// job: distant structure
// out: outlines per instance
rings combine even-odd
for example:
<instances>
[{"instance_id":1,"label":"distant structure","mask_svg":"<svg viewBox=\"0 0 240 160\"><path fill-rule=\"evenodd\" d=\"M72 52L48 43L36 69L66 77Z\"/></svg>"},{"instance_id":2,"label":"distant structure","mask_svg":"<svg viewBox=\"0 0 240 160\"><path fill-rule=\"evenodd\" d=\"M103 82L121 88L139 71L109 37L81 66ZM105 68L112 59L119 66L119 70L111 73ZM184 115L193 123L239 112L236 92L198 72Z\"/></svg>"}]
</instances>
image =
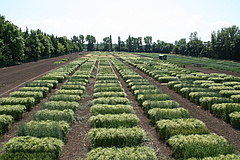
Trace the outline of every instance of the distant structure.
<instances>
[{"instance_id":1,"label":"distant structure","mask_svg":"<svg viewBox=\"0 0 240 160\"><path fill-rule=\"evenodd\" d=\"M159 59L163 60L167 60L167 55L159 55Z\"/></svg>"}]
</instances>

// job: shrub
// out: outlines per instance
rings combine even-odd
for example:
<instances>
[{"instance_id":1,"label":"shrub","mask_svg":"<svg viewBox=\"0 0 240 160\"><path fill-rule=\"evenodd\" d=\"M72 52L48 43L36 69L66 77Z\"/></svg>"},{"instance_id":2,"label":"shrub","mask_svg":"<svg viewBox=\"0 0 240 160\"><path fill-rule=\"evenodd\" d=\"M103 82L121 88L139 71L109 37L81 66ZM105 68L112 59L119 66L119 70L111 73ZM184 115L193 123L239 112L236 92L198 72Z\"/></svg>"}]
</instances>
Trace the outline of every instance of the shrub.
<instances>
[{"instance_id":1,"label":"shrub","mask_svg":"<svg viewBox=\"0 0 240 160\"><path fill-rule=\"evenodd\" d=\"M25 112L26 108L24 105L0 105L0 115L3 114L7 115L11 115L15 120L20 120L18 119L22 118L22 114Z\"/></svg>"},{"instance_id":2,"label":"shrub","mask_svg":"<svg viewBox=\"0 0 240 160\"><path fill-rule=\"evenodd\" d=\"M232 95L231 97L233 101L233 102L238 103L240 103L240 95Z\"/></svg>"},{"instance_id":3,"label":"shrub","mask_svg":"<svg viewBox=\"0 0 240 160\"><path fill-rule=\"evenodd\" d=\"M167 83L171 81L177 81L178 79L178 77L169 76L165 76L163 77L159 77L158 80L160 83Z\"/></svg>"},{"instance_id":4,"label":"shrub","mask_svg":"<svg viewBox=\"0 0 240 160\"><path fill-rule=\"evenodd\" d=\"M133 127L138 125L139 119L136 115L132 114L128 114L125 113L121 114L107 114L103 115L91 116L89 120L91 124L92 127L97 128L110 128L127 127Z\"/></svg>"},{"instance_id":5,"label":"shrub","mask_svg":"<svg viewBox=\"0 0 240 160\"><path fill-rule=\"evenodd\" d=\"M218 92L222 90L233 90L234 88L230 86L212 86L208 88L211 89L209 90L216 92Z\"/></svg>"},{"instance_id":6,"label":"shrub","mask_svg":"<svg viewBox=\"0 0 240 160\"><path fill-rule=\"evenodd\" d=\"M64 101L75 102L79 102L81 99L81 97L77 95L71 95L59 94L57 95L52 95L50 98L51 101Z\"/></svg>"},{"instance_id":7,"label":"shrub","mask_svg":"<svg viewBox=\"0 0 240 160\"><path fill-rule=\"evenodd\" d=\"M234 112L230 114L229 113L230 121L231 125L235 127L236 128L240 128L240 112Z\"/></svg>"},{"instance_id":8,"label":"shrub","mask_svg":"<svg viewBox=\"0 0 240 160\"><path fill-rule=\"evenodd\" d=\"M229 122L230 118L229 119L229 114L236 111L240 111L240 104L238 103L223 103L219 104L213 104L211 107L214 115L221 118L226 121Z\"/></svg>"},{"instance_id":9,"label":"shrub","mask_svg":"<svg viewBox=\"0 0 240 160\"><path fill-rule=\"evenodd\" d=\"M47 101L49 102L44 102L46 103L42 104L42 108L44 109L55 110L61 110L70 109L74 111L75 112L79 107L79 103L75 102L61 101Z\"/></svg>"},{"instance_id":10,"label":"shrub","mask_svg":"<svg viewBox=\"0 0 240 160\"><path fill-rule=\"evenodd\" d=\"M58 82L57 80L35 80L31 82L38 83L48 83L53 85L53 88L57 88Z\"/></svg>"},{"instance_id":11,"label":"shrub","mask_svg":"<svg viewBox=\"0 0 240 160\"><path fill-rule=\"evenodd\" d=\"M133 113L133 107L129 105L110 105L102 104L99 104L91 106L90 111L93 115L104 114L116 114L129 113Z\"/></svg>"},{"instance_id":12,"label":"shrub","mask_svg":"<svg viewBox=\"0 0 240 160\"><path fill-rule=\"evenodd\" d=\"M34 98L36 103L39 103L41 99L45 98L44 97L42 92L40 91L41 92L37 91L39 92L31 91L15 91L9 94L11 97L25 98L26 97L32 97Z\"/></svg>"},{"instance_id":13,"label":"shrub","mask_svg":"<svg viewBox=\"0 0 240 160\"><path fill-rule=\"evenodd\" d=\"M134 91L134 95L137 96L140 94L144 94L142 95L147 94L160 94L163 92L159 89L153 89L149 90L143 89L139 89L141 90L136 90Z\"/></svg>"},{"instance_id":14,"label":"shrub","mask_svg":"<svg viewBox=\"0 0 240 160\"><path fill-rule=\"evenodd\" d=\"M39 159L44 160L50 160L57 159L56 155L54 153L46 152L41 152L37 153L39 152L34 153L20 152L13 153L9 152L11 153L5 153L1 156L0 157L1 160L35 160Z\"/></svg>"},{"instance_id":15,"label":"shrub","mask_svg":"<svg viewBox=\"0 0 240 160\"><path fill-rule=\"evenodd\" d=\"M29 153L36 153L47 152L52 153L57 157L58 157L60 152L62 151L64 144L61 140L54 138L49 137L45 138L40 138L28 136L22 136L20 137L15 137L11 139L6 143L5 143L3 147L5 151L5 152L10 153L22 152Z\"/></svg>"},{"instance_id":16,"label":"shrub","mask_svg":"<svg viewBox=\"0 0 240 160\"><path fill-rule=\"evenodd\" d=\"M183 108L166 109L157 108L153 108L148 111L148 114L152 121L155 123L160 120L163 119L176 119L189 118L191 117L189 111Z\"/></svg>"},{"instance_id":17,"label":"shrub","mask_svg":"<svg viewBox=\"0 0 240 160\"><path fill-rule=\"evenodd\" d=\"M35 104L35 99L32 97L21 98L11 97L6 97L4 98L0 98L0 104L3 105L22 105L26 106L26 108L29 112Z\"/></svg>"},{"instance_id":18,"label":"shrub","mask_svg":"<svg viewBox=\"0 0 240 160\"><path fill-rule=\"evenodd\" d=\"M115 105L119 104L128 105L130 104L130 102L127 98L123 97L109 97L107 98L97 98L92 101L94 105L95 104L104 104Z\"/></svg>"},{"instance_id":19,"label":"shrub","mask_svg":"<svg viewBox=\"0 0 240 160\"><path fill-rule=\"evenodd\" d=\"M98 83L96 82L94 86L95 88L102 87L122 87L120 83L119 82L115 83Z\"/></svg>"},{"instance_id":20,"label":"shrub","mask_svg":"<svg viewBox=\"0 0 240 160\"><path fill-rule=\"evenodd\" d=\"M173 90L174 89L174 85L179 84L182 82L180 81L171 81L169 82L168 83L168 87Z\"/></svg>"},{"instance_id":21,"label":"shrub","mask_svg":"<svg viewBox=\"0 0 240 160\"><path fill-rule=\"evenodd\" d=\"M211 110L211 106L214 104L221 103L232 103L233 101L232 99L223 97L203 97L199 99L200 105L201 105L203 109L210 110Z\"/></svg>"},{"instance_id":22,"label":"shrub","mask_svg":"<svg viewBox=\"0 0 240 160\"><path fill-rule=\"evenodd\" d=\"M38 79L41 80L56 80L60 83L61 83L66 79L66 75L62 74L64 75L60 75L60 72L56 72L55 74L50 74L52 73L43 76Z\"/></svg>"},{"instance_id":23,"label":"shrub","mask_svg":"<svg viewBox=\"0 0 240 160\"><path fill-rule=\"evenodd\" d=\"M210 133L205 124L201 121L197 119L190 118L188 119L180 119L164 120L160 120L156 122L157 129L160 134L160 136L166 139L167 139L175 135L179 135L179 134L183 135L198 134L206 134Z\"/></svg>"},{"instance_id":24,"label":"shrub","mask_svg":"<svg viewBox=\"0 0 240 160\"><path fill-rule=\"evenodd\" d=\"M186 135L188 136L182 135L177 135L170 138L167 142L172 148L175 157L181 159L185 159L193 157L200 158L202 158L212 156L217 156L220 154L226 155L227 154L231 154L235 152L234 146L223 137L217 135L213 133L212 134L200 135Z\"/></svg>"},{"instance_id":25,"label":"shrub","mask_svg":"<svg viewBox=\"0 0 240 160\"><path fill-rule=\"evenodd\" d=\"M1 134L5 133L8 129L9 125L14 122L13 117L10 115L6 115L2 114L4 115L0 115L0 134Z\"/></svg>"},{"instance_id":26,"label":"shrub","mask_svg":"<svg viewBox=\"0 0 240 160\"><path fill-rule=\"evenodd\" d=\"M219 155L215 157L209 157L201 158L201 160L240 160L240 156L235 154L228 154L226 155ZM199 158L190 158L187 160L199 160Z\"/></svg>"},{"instance_id":27,"label":"shrub","mask_svg":"<svg viewBox=\"0 0 240 160\"><path fill-rule=\"evenodd\" d=\"M224 80L224 78L218 77L209 77L208 80L213 81L216 83L222 83Z\"/></svg>"},{"instance_id":28,"label":"shrub","mask_svg":"<svg viewBox=\"0 0 240 160\"><path fill-rule=\"evenodd\" d=\"M88 133L88 137L90 141L92 148L101 147L114 147L112 146L118 147L122 147L129 146L129 147L141 145L146 139L146 133L143 129L135 127L131 128L98 128L90 129L90 131Z\"/></svg>"},{"instance_id":29,"label":"shrub","mask_svg":"<svg viewBox=\"0 0 240 160\"><path fill-rule=\"evenodd\" d=\"M145 146L138 146L134 147L130 147L118 148L113 147L109 148L103 148L99 147L91 150L87 155L87 159L90 160L111 160L115 159L124 160L156 160L158 159L153 149Z\"/></svg>"},{"instance_id":30,"label":"shrub","mask_svg":"<svg viewBox=\"0 0 240 160\"><path fill-rule=\"evenodd\" d=\"M46 137L50 137L57 138L63 140L64 140L66 135L68 132L70 128L69 124L67 122L63 121L53 121L48 120L44 121L31 121L28 123L20 125L17 132L18 136L31 136L41 138Z\"/></svg>"},{"instance_id":31,"label":"shrub","mask_svg":"<svg viewBox=\"0 0 240 160\"><path fill-rule=\"evenodd\" d=\"M221 83L203 83L202 82L201 87L207 88L215 86L220 86L218 87L223 86L225 86Z\"/></svg>"},{"instance_id":32,"label":"shrub","mask_svg":"<svg viewBox=\"0 0 240 160\"><path fill-rule=\"evenodd\" d=\"M170 100L170 96L167 94L143 94L145 95L142 94L140 95L138 95L137 100L141 103L142 103L147 100L158 101Z\"/></svg>"},{"instance_id":33,"label":"shrub","mask_svg":"<svg viewBox=\"0 0 240 160\"><path fill-rule=\"evenodd\" d=\"M221 90L219 93L221 97L225 97L229 98L233 95L237 95L240 94L240 90Z\"/></svg>"},{"instance_id":34,"label":"shrub","mask_svg":"<svg viewBox=\"0 0 240 160\"><path fill-rule=\"evenodd\" d=\"M240 85L236 85L232 87L235 89L236 90L240 90Z\"/></svg>"},{"instance_id":35,"label":"shrub","mask_svg":"<svg viewBox=\"0 0 240 160\"><path fill-rule=\"evenodd\" d=\"M232 81L233 82L224 82L223 84L226 86L231 86L232 87L236 85L240 85L240 82L236 82Z\"/></svg>"},{"instance_id":36,"label":"shrub","mask_svg":"<svg viewBox=\"0 0 240 160\"><path fill-rule=\"evenodd\" d=\"M68 90L84 90L87 88L85 86L81 85L65 85L65 84L61 86L61 89Z\"/></svg>"},{"instance_id":37,"label":"shrub","mask_svg":"<svg viewBox=\"0 0 240 160\"><path fill-rule=\"evenodd\" d=\"M205 92L209 90L205 88L197 88L193 87L195 88L191 87L183 87L185 88L181 88L179 91L180 94L184 97L188 99L190 98L189 95L189 93L194 92Z\"/></svg>"},{"instance_id":38,"label":"shrub","mask_svg":"<svg viewBox=\"0 0 240 160\"><path fill-rule=\"evenodd\" d=\"M49 92L53 87L54 85L52 83L44 82L28 82L24 85L27 87L45 87L49 88Z\"/></svg>"},{"instance_id":39,"label":"shrub","mask_svg":"<svg viewBox=\"0 0 240 160\"><path fill-rule=\"evenodd\" d=\"M218 97L218 93L214 92L191 92L189 95L191 101L192 101L197 104L200 104L199 99L203 97Z\"/></svg>"},{"instance_id":40,"label":"shrub","mask_svg":"<svg viewBox=\"0 0 240 160\"><path fill-rule=\"evenodd\" d=\"M98 87L94 89L95 94L97 92L122 92L125 90L121 87L110 87L104 86L106 87Z\"/></svg>"},{"instance_id":41,"label":"shrub","mask_svg":"<svg viewBox=\"0 0 240 160\"><path fill-rule=\"evenodd\" d=\"M131 88L132 91L139 90L152 90L156 89L156 86L152 85L133 85Z\"/></svg>"},{"instance_id":42,"label":"shrub","mask_svg":"<svg viewBox=\"0 0 240 160\"><path fill-rule=\"evenodd\" d=\"M46 97L49 92L49 88L47 87L22 87L17 90L22 91L41 91L42 92L44 97Z\"/></svg>"},{"instance_id":43,"label":"shrub","mask_svg":"<svg viewBox=\"0 0 240 160\"><path fill-rule=\"evenodd\" d=\"M98 93L94 93L93 96L94 98L105 97L105 98L110 97L126 97L127 96L125 92L96 92Z\"/></svg>"},{"instance_id":44,"label":"shrub","mask_svg":"<svg viewBox=\"0 0 240 160\"><path fill-rule=\"evenodd\" d=\"M73 81L74 82L70 81L68 81L63 84L68 85L77 85L86 86L87 82L83 82Z\"/></svg>"},{"instance_id":45,"label":"shrub","mask_svg":"<svg viewBox=\"0 0 240 160\"><path fill-rule=\"evenodd\" d=\"M70 95L77 95L81 96L82 95L84 91L82 90L70 90L60 89L62 90L58 90L56 93L57 95L61 94Z\"/></svg>"},{"instance_id":46,"label":"shrub","mask_svg":"<svg viewBox=\"0 0 240 160\"><path fill-rule=\"evenodd\" d=\"M69 109L61 110L63 111L59 110L52 110L44 109L39 111L34 114L34 120L40 121L43 120L60 121L65 121L69 123L72 123L74 120L75 119L73 110Z\"/></svg>"},{"instance_id":47,"label":"shrub","mask_svg":"<svg viewBox=\"0 0 240 160\"><path fill-rule=\"evenodd\" d=\"M143 107L145 111L147 111L153 108L175 108L179 107L179 105L176 101L170 100L165 100L161 101L160 99L160 101L156 100L146 100L148 101L144 101L142 104Z\"/></svg>"}]
</instances>

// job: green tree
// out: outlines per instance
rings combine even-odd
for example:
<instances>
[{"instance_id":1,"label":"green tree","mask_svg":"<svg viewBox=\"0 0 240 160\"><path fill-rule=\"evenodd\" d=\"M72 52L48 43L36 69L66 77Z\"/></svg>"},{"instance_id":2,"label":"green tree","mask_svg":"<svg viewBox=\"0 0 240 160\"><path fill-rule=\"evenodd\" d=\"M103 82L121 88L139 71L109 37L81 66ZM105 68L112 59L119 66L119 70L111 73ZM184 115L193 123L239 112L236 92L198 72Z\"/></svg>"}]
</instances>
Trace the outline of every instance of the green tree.
<instances>
[{"instance_id":1,"label":"green tree","mask_svg":"<svg viewBox=\"0 0 240 160\"><path fill-rule=\"evenodd\" d=\"M96 40L94 36L92 35L87 35L85 39L88 43L87 46L87 50L89 51L93 51L94 49L94 43L96 43Z\"/></svg>"},{"instance_id":2,"label":"green tree","mask_svg":"<svg viewBox=\"0 0 240 160\"><path fill-rule=\"evenodd\" d=\"M152 50L152 37L151 36L148 36L144 37L145 48L145 52L151 52Z\"/></svg>"}]
</instances>

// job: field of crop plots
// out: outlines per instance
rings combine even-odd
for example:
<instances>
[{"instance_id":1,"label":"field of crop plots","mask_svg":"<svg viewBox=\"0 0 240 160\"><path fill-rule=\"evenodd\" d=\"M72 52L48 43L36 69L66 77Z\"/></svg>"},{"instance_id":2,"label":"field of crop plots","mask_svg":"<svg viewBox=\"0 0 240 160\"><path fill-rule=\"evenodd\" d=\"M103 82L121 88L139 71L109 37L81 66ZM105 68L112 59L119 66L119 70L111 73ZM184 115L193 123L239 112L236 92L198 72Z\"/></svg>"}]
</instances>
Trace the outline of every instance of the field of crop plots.
<instances>
[{"instance_id":1,"label":"field of crop plots","mask_svg":"<svg viewBox=\"0 0 240 160\"><path fill-rule=\"evenodd\" d=\"M33 119L29 122L19 125L15 135L1 147L3 148L1 159L33 159L37 157L41 159L124 159L195 159L199 158L204 159L239 159L238 153L240 146L238 141L231 137L238 139L239 133L239 95L238 91L240 78L221 74L205 74L188 70L173 64L133 55L129 53L92 52L86 56L78 59L31 82L27 82L25 87L20 88L6 97L0 99L0 119L1 133L3 137L14 122L21 120L23 115L40 103L40 110L34 113ZM196 111L186 108L190 104ZM212 122L208 124L201 117ZM222 126L218 124L214 125L214 122L220 122ZM195 114L202 115L199 119ZM230 136L225 130L231 131ZM171 90L167 91L167 85Z\"/></svg>"}]
</instances>

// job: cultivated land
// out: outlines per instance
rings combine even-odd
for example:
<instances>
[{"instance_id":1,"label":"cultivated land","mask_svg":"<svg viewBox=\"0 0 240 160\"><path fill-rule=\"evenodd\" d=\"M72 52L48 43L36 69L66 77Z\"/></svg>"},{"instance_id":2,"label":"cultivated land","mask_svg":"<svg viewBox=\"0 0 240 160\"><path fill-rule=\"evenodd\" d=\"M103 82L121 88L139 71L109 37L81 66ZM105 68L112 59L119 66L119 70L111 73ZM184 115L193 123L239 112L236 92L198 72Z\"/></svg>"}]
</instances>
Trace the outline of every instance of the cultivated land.
<instances>
[{"instance_id":1,"label":"cultivated land","mask_svg":"<svg viewBox=\"0 0 240 160\"><path fill-rule=\"evenodd\" d=\"M84 159L90 150L90 146L87 134L91 128L89 123L91 102L94 98L93 96L94 92L94 86L96 82L96 78L99 62L98 58L95 63L95 66L88 84L80 102L81 108L80 110L76 111L76 115L80 119L71 125L71 129L67 136L63 150L60 156L60 160L67 160ZM172 90L169 89L166 83L161 83L157 81L143 72L127 63L120 58L116 57L116 58L129 67L141 76L162 90L162 93L167 94L171 97L171 99L179 103L182 108L188 109L192 117L203 121L210 131L224 137L235 145L238 151L240 151L240 131L234 128L229 124L220 119L215 117L208 111L202 109L190 101ZM79 52L67 55L43 60L0 69L0 83L4 84L0 90L0 97L7 97L10 92L12 92L25 85L25 82L34 80L52 70L62 66L60 65L54 65L53 63L67 56L70 60L66 64L78 58ZM153 147L157 151L158 159L173 159L171 148L167 145L165 140L160 137L151 121L146 114L129 87L113 64L113 69L128 98L132 105L135 113L140 120L138 124L140 128L144 129L150 138L150 140L144 145ZM16 136L16 128L23 122L30 122L33 118L33 113L41 109L38 103L31 111L24 113L23 118L9 127L9 131L0 137L1 149L3 143L6 143L10 139ZM218 73L233 74L238 77L240 73L236 73L214 69L212 70L190 66L186 66L186 68L198 70L204 73ZM48 101L49 97L62 85L61 82L57 89L51 92L44 101Z\"/></svg>"}]
</instances>

